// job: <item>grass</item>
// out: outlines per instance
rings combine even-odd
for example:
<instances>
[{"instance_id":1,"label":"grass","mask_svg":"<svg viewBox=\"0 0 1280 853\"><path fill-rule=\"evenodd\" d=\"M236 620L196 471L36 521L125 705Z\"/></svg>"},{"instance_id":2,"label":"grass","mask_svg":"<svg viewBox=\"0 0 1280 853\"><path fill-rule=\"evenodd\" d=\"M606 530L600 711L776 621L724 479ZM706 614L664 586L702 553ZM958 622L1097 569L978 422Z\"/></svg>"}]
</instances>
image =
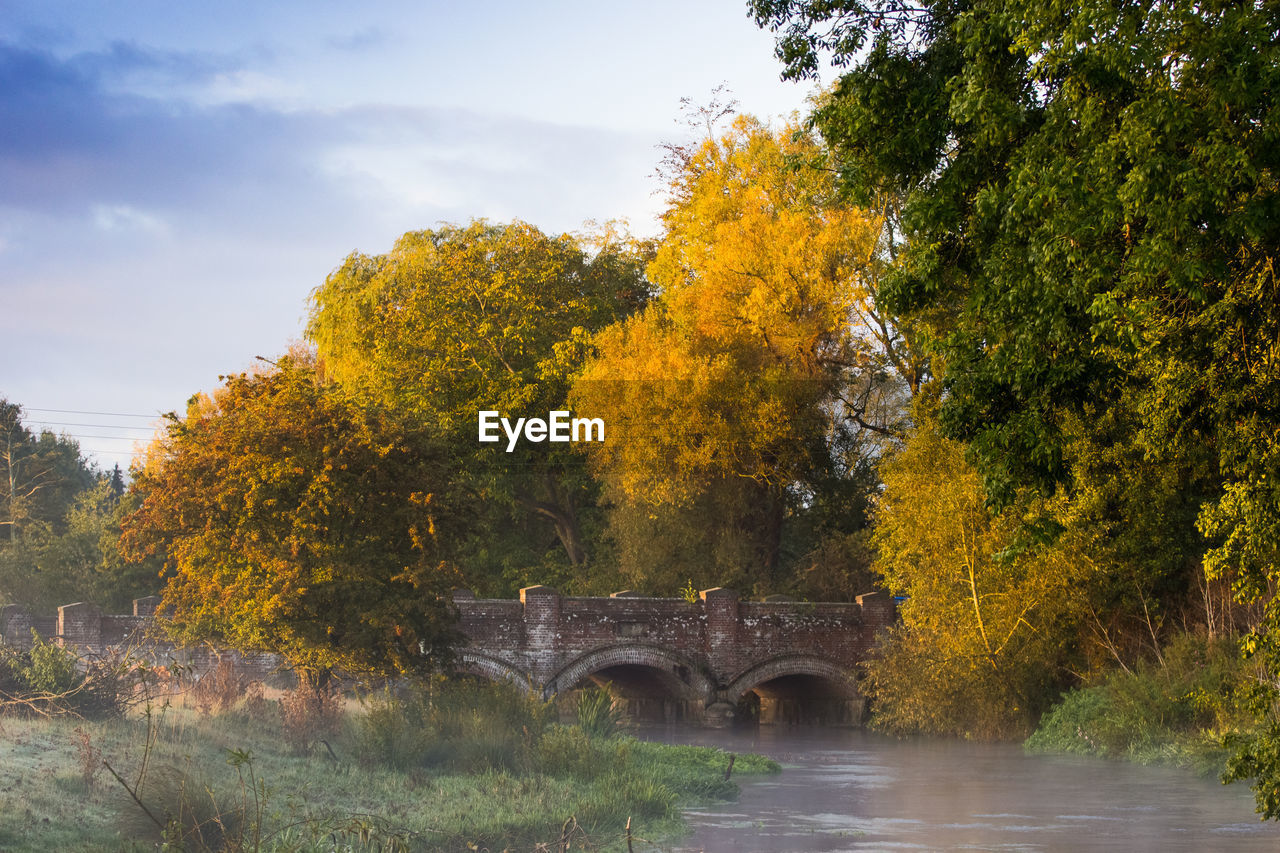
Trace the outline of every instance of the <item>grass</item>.
<instances>
[{"instance_id":1,"label":"grass","mask_svg":"<svg viewBox=\"0 0 1280 853\"><path fill-rule=\"evenodd\" d=\"M565 830L597 849L624 849L623 829L629 816L636 838L667 839L683 832L679 806L736 796L736 784L722 779L729 756L718 749L652 744L627 737L593 737L581 728L553 724L546 705L502 689L444 689L399 699L386 695L342 711L334 734L301 753L274 701L258 702L252 714L241 707L213 715L182 707L153 706L151 713L92 723L70 719L0 717L0 850L153 850L166 836L111 775L93 764L99 753L133 788L144 760L149 765L137 794L156 816L180 814L188 827L203 820L202 840L187 834L184 849L283 850L532 850L539 844L554 844ZM734 774L777 772L777 764L757 756L738 756Z\"/></svg>"}]
</instances>

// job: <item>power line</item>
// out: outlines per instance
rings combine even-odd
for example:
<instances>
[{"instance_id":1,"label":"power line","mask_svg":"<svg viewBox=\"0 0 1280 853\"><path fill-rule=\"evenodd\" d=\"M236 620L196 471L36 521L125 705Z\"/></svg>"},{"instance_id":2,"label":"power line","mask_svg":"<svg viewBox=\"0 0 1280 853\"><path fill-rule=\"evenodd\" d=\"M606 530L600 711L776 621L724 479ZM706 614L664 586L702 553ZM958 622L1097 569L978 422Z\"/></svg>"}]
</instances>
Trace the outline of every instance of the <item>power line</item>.
<instances>
[{"instance_id":1,"label":"power line","mask_svg":"<svg viewBox=\"0 0 1280 853\"><path fill-rule=\"evenodd\" d=\"M151 426L137 426L121 424L98 424L78 422L63 422L36 420L31 422L43 426L71 426L95 428L120 429L149 430L155 429Z\"/></svg>"},{"instance_id":2,"label":"power line","mask_svg":"<svg viewBox=\"0 0 1280 853\"><path fill-rule=\"evenodd\" d=\"M47 412L63 414L75 414L117 417L158 418L163 416L157 413L151 414L124 413L92 411L56 409L21 406L24 411L43 412Z\"/></svg>"},{"instance_id":3,"label":"power line","mask_svg":"<svg viewBox=\"0 0 1280 853\"><path fill-rule=\"evenodd\" d=\"M101 439L121 441L145 441L148 437L142 436L112 435L86 434L69 433L62 433L66 436L77 439Z\"/></svg>"}]
</instances>

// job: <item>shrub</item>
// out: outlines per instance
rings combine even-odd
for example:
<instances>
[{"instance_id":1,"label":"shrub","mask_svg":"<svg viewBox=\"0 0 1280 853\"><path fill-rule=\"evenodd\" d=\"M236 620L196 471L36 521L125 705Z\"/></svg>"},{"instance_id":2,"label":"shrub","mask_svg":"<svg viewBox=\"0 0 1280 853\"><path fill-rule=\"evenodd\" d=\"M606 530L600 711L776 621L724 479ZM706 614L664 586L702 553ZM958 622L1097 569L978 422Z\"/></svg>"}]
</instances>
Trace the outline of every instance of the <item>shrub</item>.
<instances>
[{"instance_id":1,"label":"shrub","mask_svg":"<svg viewBox=\"0 0 1280 853\"><path fill-rule=\"evenodd\" d=\"M1224 735L1250 724L1248 714L1240 705L1241 692L1248 675L1232 641L1184 635L1171 642L1162 652L1162 661L1149 661L1131 671L1111 671L1099 684L1071 691L1044 717L1025 745L1029 750L1063 752L1198 765L1206 768L1221 761L1220 743Z\"/></svg>"},{"instance_id":2,"label":"shrub","mask_svg":"<svg viewBox=\"0 0 1280 853\"><path fill-rule=\"evenodd\" d=\"M543 732L532 755L534 770L548 775L589 780L612 768L622 768L630 759L630 744L622 741L609 741L592 737L581 727L552 726Z\"/></svg>"},{"instance_id":3,"label":"shrub","mask_svg":"<svg viewBox=\"0 0 1280 853\"><path fill-rule=\"evenodd\" d=\"M77 671L76 658L71 652L59 646L44 642L33 630L33 645L26 655L27 661L18 670L18 675L31 694L64 695L80 686L83 680Z\"/></svg>"},{"instance_id":4,"label":"shrub","mask_svg":"<svg viewBox=\"0 0 1280 853\"><path fill-rule=\"evenodd\" d=\"M334 736L342 729L342 706L340 694L327 688L304 683L284 694L279 701L279 708L285 741L295 753L302 754L310 752L316 744Z\"/></svg>"},{"instance_id":5,"label":"shrub","mask_svg":"<svg viewBox=\"0 0 1280 853\"><path fill-rule=\"evenodd\" d=\"M492 769L518 770L527 764L531 744L536 742L550 721L553 713L552 706L531 693L510 684L491 684L436 681L421 699L425 704L424 724L431 735L431 744L425 759L427 764L442 766L457 772L472 773Z\"/></svg>"},{"instance_id":6,"label":"shrub","mask_svg":"<svg viewBox=\"0 0 1280 853\"><path fill-rule=\"evenodd\" d=\"M666 784L651 778L638 778L630 774L615 771L600 776L591 787L589 794L577 808L576 820L591 834L595 834L602 827L617 823L619 815L629 815L639 818L650 818L667 816L672 812L678 799L676 794Z\"/></svg>"},{"instance_id":7,"label":"shrub","mask_svg":"<svg viewBox=\"0 0 1280 853\"><path fill-rule=\"evenodd\" d=\"M268 711L263 682L255 679L247 684L244 691L244 712L251 720L266 721Z\"/></svg>"},{"instance_id":8,"label":"shrub","mask_svg":"<svg viewBox=\"0 0 1280 853\"><path fill-rule=\"evenodd\" d=\"M42 640L33 631L33 646L26 651L0 646L0 713L57 715L68 714L88 718L101 718L119 715L131 704L138 687L145 680L146 670L121 654L110 655L105 658L84 662L69 650Z\"/></svg>"},{"instance_id":9,"label":"shrub","mask_svg":"<svg viewBox=\"0 0 1280 853\"><path fill-rule=\"evenodd\" d=\"M1048 668L1026 658L1008 659L999 672L980 654L954 654L942 660L935 638L918 631L909 631L900 625L884 632L877 657L866 665L868 677L863 686L873 701L873 727L897 735L917 733L992 740L1024 738L1032 729L1037 711L1048 704L1053 694L1048 688Z\"/></svg>"},{"instance_id":10,"label":"shrub","mask_svg":"<svg viewBox=\"0 0 1280 853\"><path fill-rule=\"evenodd\" d=\"M550 721L551 705L512 685L438 680L394 694L388 690L365 699L365 712L352 726L355 748L364 763L388 765L402 771L430 765L461 773L523 769L530 764L532 748Z\"/></svg>"},{"instance_id":11,"label":"shrub","mask_svg":"<svg viewBox=\"0 0 1280 853\"><path fill-rule=\"evenodd\" d=\"M86 789L91 789L99 772L102 768L103 755L101 749L93 742L91 734L84 727L76 727L73 732L72 742L75 749L82 780Z\"/></svg>"},{"instance_id":12,"label":"shrub","mask_svg":"<svg viewBox=\"0 0 1280 853\"><path fill-rule=\"evenodd\" d=\"M363 764L387 766L399 770L407 770L425 763L431 740L431 733L426 726L429 714L423 707L420 694L404 700L395 697L389 690L366 699L365 712L355 723L357 753Z\"/></svg>"},{"instance_id":13,"label":"shrub","mask_svg":"<svg viewBox=\"0 0 1280 853\"><path fill-rule=\"evenodd\" d=\"M215 667L201 676L193 687L190 694L200 712L204 715L208 715L214 710L225 712L234 706L245 693L247 680L229 656L220 659Z\"/></svg>"},{"instance_id":14,"label":"shrub","mask_svg":"<svg viewBox=\"0 0 1280 853\"><path fill-rule=\"evenodd\" d=\"M241 841L248 817L243 804L217 792L200 777L170 765L152 768L132 793L137 799L121 800L119 822L121 834L129 838L162 842L165 850L209 851L242 849Z\"/></svg>"},{"instance_id":15,"label":"shrub","mask_svg":"<svg viewBox=\"0 0 1280 853\"><path fill-rule=\"evenodd\" d=\"M1074 690L1064 695L1061 702L1043 717L1038 728L1025 742L1026 748L1033 751L1058 752L1107 756L1114 752L1115 742L1112 736L1115 730L1109 719L1112 707L1108 688L1101 686Z\"/></svg>"}]
</instances>

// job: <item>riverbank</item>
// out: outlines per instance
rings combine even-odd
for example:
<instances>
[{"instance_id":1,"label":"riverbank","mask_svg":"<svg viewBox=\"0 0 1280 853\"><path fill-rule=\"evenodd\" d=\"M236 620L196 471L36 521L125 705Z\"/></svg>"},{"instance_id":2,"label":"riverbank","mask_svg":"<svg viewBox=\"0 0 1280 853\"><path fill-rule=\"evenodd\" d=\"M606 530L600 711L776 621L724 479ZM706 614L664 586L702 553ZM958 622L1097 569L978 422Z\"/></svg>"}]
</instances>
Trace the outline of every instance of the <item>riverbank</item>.
<instances>
[{"instance_id":1,"label":"riverbank","mask_svg":"<svg viewBox=\"0 0 1280 853\"><path fill-rule=\"evenodd\" d=\"M716 749L648 743L624 736L591 735L581 727L555 724L548 706L514 691L469 688L463 692L396 699L384 696L358 706L348 702L315 703L309 708L286 696L275 702L254 696L219 714L160 702L120 720L98 721L0 717L0 850L153 850L157 841L181 841L183 849L310 850L346 850L529 849L570 836L597 849L625 849L626 825L636 841L678 838L684 831L680 808L736 796L737 784L724 778L730 754ZM757 756L737 755L733 775L776 772L777 764Z\"/></svg>"},{"instance_id":2,"label":"riverbank","mask_svg":"<svg viewBox=\"0 0 1280 853\"><path fill-rule=\"evenodd\" d=\"M1024 745L1029 752L1064 753L1123 759L1141 764L1163 764L1194 769L1201 774L1220 776L1226 768L1229 751L1223 744L1227 736L1248 734L1255 722L1245 703L1252 671L1240 657L1238 643L1233 639L1209 639L1184 634L1163 648L1159 656L1128 669L1115 669L1088 686L1069 691L1042 719Z\"/></svg>"}]
</instances>

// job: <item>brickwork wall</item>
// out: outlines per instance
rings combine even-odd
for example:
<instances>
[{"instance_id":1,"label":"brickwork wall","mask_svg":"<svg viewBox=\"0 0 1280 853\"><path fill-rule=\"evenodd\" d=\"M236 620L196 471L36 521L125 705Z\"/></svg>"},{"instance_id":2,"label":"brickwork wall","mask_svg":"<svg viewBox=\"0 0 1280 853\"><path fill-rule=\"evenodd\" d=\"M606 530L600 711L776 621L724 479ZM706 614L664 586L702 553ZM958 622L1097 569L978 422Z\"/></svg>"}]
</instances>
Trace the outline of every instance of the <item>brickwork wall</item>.
<instances>
[{"instance_id":1,"label":"brickwork wall","mask_svg":"<svg viewBox=\"0 0 1280 853\"><path fill-rule=\"evenodd\" d=\"M30 614L18 605L9 605L0 610L0 639L6 643L24 648L29 647L32 641L33 628L42 638L52 637L57 631L56 617L37 617Z\"/></svg>"},{"instance_id":2,"label":"brickwork wall","mask_svg":"<svg viewBox=\"0 0 1280 853\"><path fill-rule=\"evenodd\" d=\"M72 649L85 658L103 657L117 650L129 649L136 656L160 666L176 665L197 676L212 669L223 659L230 658L244 675L251 679L268 680L283 673L284 680L290 679L282 658L269 652L245 654L230 650L219 650L207 645L179 647L151 630L159 597L152 596L134 601L133 615L103 615L97 605L82 602L60 607L54 617L33 616L19 606L11 605L0 610L0 642L24 649L32 646L32 627L44 639Z\"/></svg>"},{"instance_id":3,"label":"brickwork wall","mask_svg":"<svg viewBox=\"0 0 1280 853\"><path fill-rule=\"evenodd\" d=\"M608 598L568 598L546 586L523 589L520 601L475 599L467 590L454 595L469 647L489 658L498 658L552 693L575 686L569 681L591 671L583 661L602 667L633 663L664 670L688 685L706 682L722 692L737 680L771 660L779 663L765 672L784 675L789 669L812 674L847 673L850 681L858 664L872 654L877 633L897 618L893 601L883 593L863 596L853 603L743 602L736 591L718 588L702 592L698 602L620 595ZM681 660L698 668L697 678L682 671ZM728 701L727 696L707 695L706 701Z\"/></svg>"},{"instance_id":4,"label":"brickwork wall","mask_svg":"<svg viewBox=\"0 0 1280 853\"><path fill-rule=\"evenodd\" d=\"M625 665L647 666L702 706L731 703L753 686L752 678L773 678L793 673L845 679L852 685L856 666L872 654L877 633L896 619L895 603L884 593L861 596L855 603L743 602L735 590L716 588L702 592L698 601L642 597L629 593L606 598L566 597L548 586L522 589L519 600L477 599L466 589L454 593L461 629L470 642L462 651L463 664L487 677L503 673L554 694L571 688L597 671ZM139 647L158 664L171 659L200 673L216 665L221 656L231 655L245 670L264 678L283 669L281 659L271 654L243 655L205 647L177 648L163 639L148 636L159 599L153 596L135 601L132 615L103 615L97 605L81 602L60 607L55 618L36 617L13 605L0 610L0 641L20 647L30 646L32 627L43 636L92 656L104 654L113 647Z\"/></svg>"}]
</instances>

